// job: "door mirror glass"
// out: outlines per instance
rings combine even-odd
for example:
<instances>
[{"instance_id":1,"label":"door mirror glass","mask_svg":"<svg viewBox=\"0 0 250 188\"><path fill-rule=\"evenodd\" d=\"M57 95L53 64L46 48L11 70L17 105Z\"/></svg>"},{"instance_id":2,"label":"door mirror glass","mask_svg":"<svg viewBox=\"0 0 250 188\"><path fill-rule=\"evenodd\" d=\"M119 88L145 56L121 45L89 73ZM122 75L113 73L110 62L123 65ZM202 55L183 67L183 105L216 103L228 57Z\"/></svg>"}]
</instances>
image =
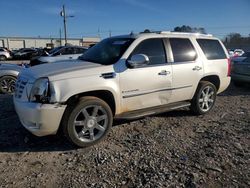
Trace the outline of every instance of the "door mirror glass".
<instances>
[{"instance_id":1,"label":"door mirror glass","mask_svg":"<svg viewBox=\"0 0 250 188\"><path fill-rule=\"evenodd\" d=\"M131 60L127 60L127 63L130 68L142 67L143 66L147 65L149 63L149 59L147 55L141 54L135 54L137 55L133 55L130 59Z\"/></svg>"}]
</instances>

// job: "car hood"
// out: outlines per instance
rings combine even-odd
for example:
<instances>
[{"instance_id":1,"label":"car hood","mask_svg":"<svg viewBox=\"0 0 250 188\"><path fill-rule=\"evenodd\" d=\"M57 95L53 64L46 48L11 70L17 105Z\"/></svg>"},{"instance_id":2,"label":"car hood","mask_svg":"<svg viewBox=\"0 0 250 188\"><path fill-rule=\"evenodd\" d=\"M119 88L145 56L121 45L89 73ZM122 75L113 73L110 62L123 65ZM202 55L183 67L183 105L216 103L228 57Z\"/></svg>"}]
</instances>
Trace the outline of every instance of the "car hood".
<instances>
[{"instance_id":1,"label":"car hood","mask_svg":"<svg viewBox=\"0 0 250 188\"><path fill-rule=\"evenodd\" d=\"M1 63L0 64L0 70L18 70L18 71L23 69L23 67L15 64Z\"/></svg>"},{"instance_id":2,"label":"car hood","mask_svg":"<svg viewBox=\"0 0 250 188\"><path fill-rule=\"evenodd\" d=\"M51 81L52 80L57 80L71 78L76 77L80 77L92 74L98 74L94 71L91 69L94 69L100 67L105 67L105 66L98 64L80 60L71 61L69 60L67 61L60 61L53 63L43 64L35 66L34 66L23 71L22 74L24 76L34 80L38 78L45 77L49 77Z\"/></svg>"}]
</instances>

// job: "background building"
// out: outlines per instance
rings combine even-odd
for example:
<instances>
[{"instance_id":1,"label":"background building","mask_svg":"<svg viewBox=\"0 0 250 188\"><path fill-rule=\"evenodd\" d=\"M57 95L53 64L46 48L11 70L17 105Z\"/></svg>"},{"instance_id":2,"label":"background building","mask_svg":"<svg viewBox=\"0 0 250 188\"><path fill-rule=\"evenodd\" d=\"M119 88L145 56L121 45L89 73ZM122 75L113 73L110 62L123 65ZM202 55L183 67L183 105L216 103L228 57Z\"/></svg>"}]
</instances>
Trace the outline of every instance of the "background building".
<instances>
[{"instance_id":1,"label":"background building","mask_svg":"<svg viewBox=\"0 0 250 188\"><path fill-rule=\"evenodd\" d=\"M57 38L49 38L31 37L0 37L0 47L5 47L11 50L14 50L22 48L43 48L48 47L46 48L51 48L63 45L65 44L65 41L63 39ZM100 40L100 38L98 37L86 37L84 38L68 38L67 40L68 44L69 44L88 47L89 45L98 43Z\"/></svg>"}]
</instances>

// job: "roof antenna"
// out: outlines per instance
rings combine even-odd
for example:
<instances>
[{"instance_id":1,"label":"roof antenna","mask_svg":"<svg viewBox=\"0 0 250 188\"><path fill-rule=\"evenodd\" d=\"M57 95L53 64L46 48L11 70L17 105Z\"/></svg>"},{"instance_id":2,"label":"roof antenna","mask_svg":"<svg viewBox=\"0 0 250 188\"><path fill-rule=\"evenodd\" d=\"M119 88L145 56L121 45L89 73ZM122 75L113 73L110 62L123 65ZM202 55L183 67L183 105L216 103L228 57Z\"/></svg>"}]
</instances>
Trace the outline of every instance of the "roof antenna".
<instances>
[{"instance_id":1,"label":"roof antenna","mask_svg":"<svg viewBox=\"0 0 250 188\"><path fill-rule=\"evenodd\" d=\"M130 35L132 35L130 36L134 35L133 31L131 31Z\"/></svg>"}]
</instances>

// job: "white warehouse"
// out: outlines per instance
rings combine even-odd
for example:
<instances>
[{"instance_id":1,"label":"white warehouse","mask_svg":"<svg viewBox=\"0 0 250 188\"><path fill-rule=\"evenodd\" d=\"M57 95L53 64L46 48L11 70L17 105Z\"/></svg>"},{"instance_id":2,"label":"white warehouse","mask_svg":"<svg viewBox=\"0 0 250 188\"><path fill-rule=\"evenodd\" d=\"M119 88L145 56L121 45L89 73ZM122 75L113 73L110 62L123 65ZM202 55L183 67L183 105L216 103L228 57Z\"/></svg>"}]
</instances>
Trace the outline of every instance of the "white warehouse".
<instances>
[{"instance_id":1,"label":"white warehouse","mask_svg":"<svg viewBox=\"0 0 250 188\"><path fill-rule=\"evenodd\" d=\"M43 48L48 47L46 48L51 48L63 45L65 44L65 40L64 39L56 38L50 38L32 37L0 37L0 47L5 47L11 50L14 50L22 48ZM88 37L84 38L69 38L67 39L67 43L73 45L84 46L88 47L89 45L98 43L100 40L100 38L98 37Z\"/></svg>"}]
</instances>

